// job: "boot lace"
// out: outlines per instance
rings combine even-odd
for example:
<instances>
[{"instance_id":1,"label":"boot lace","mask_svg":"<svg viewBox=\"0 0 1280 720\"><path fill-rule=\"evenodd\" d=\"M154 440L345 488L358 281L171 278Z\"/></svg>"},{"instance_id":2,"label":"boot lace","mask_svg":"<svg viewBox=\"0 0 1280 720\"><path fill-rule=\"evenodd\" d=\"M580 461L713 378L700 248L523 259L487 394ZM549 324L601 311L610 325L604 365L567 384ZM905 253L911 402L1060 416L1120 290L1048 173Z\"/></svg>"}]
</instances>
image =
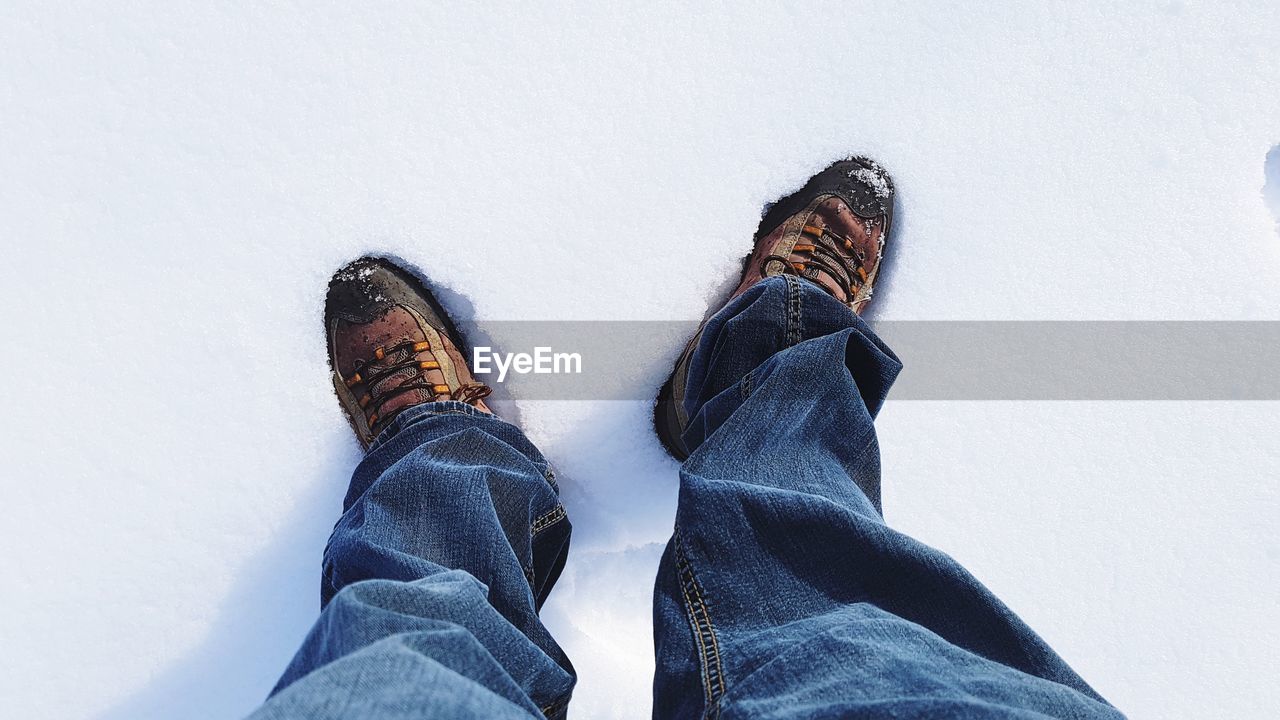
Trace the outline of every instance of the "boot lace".
<instances>
[{"instance_id":1,"label":"boot lace","mask_svg":"<svg viewBox=\"0 0 1280 720\"><path fill-rule=\"evenodd\" d=\"M455 400L473 405L491 394L491 387L475 382L461 385L457 390L451 390L448 384L434 384L427 380L426 372L440 369L440 363L434 359L420 360L418 354L431 352L431 344L427 341L413 341L409 340L389 347L376 347L373 359L357 363L353 376L343 379L346 386L352 390L363 384L365 391L358 401L371 430L378 430L410 405L406 405L385 416L381 410L389 400L411 390L425 390L431 393L434 401ZM403 382L396 383L394 377L406 370L413 370L413 374Z\"/></svg>"},{"instance_id":2,"label":"boot lace","mask_svg":"<svg viewBox=\"0 0 1280 720\"><path fill-rule=\"evenodd\" d=\"M870 269L881 260L885 240L882 233L874 259L868 257L865 251L857 247L851 238L837 233L823 226L808 224L802 228L802 235L811 242L798 242L794 245L791 256L772 254L763 259L762 267L767 268L772 261L780 262L784 273L803 277L811 268L830 277L847 293L845 302L861 303L871 298L872 292Z\"/></svg>"}]
</instances>

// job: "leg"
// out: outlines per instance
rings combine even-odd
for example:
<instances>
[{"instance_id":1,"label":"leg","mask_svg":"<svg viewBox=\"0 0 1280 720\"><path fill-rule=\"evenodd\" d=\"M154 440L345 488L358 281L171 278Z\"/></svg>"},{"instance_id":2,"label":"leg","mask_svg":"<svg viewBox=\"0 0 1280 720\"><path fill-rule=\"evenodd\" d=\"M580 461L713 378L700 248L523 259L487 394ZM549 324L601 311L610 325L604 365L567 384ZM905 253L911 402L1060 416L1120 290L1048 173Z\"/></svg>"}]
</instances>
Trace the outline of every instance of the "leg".
<instances>
[{"instance_id":1,"label":"leg","mask_svg":"<svg viewBox=\"0 0 1280 720\"><path fill-rule=\"evenodd\" d=\"M355 472L343 513L325 552L322 591L323 612L257 718L372 717L535 717L562 714L574 682L572 666L538 619L537 611L564 563L570 531L544 459L517 428L460 402L443 402L415 407L396 418Z\"/></svg>"},{"instance_id":2,"label":"leg","mask_svg":"<svg viewBox=\"0 0 1280 720\"><path fill-rule=\"evenodd\" d=\"M518 429L485 411L479 386L471 381L451 332L424 300L423 292L388 266L376 263L336 277L334 286L356 283L360 294L378 301L366 308L330 289L330 343L340 399L358 414L351 422L369 451L354 473L341 516L325 551L321 594L322 614L256 718L512 718L563 717L575 679L572 665L538 619L538 610L564 565L571 531L547 462Z\"/></svg>"},{"instance_id":3,"label":"leg","mask_svg":"<svg viewBox=\"0 0 1280 720\"><path fill-rule=\"evenodd\" d=\"M693 452L682 468L676 531L660 567L655 603L658 674L655 686L655 717L1013 716L1114 717L1119 715L1003 604L951 558L884 526L879 507L879 452L872 421L901 365L855 314L809 282L788 276L765 280L738 297L707 324L691 365L687 406L691 420L683 439Z\"/></svg>"},{"instance_id":4,"label":"leg","mask_svg":"<svg viewBox=\"0 0 1280 720\"><path fill-rule=\"evenodd\" d=\"M892 219L893 184L879 166L862 158L835 163L766 214L737 292L689 345L660 396L654 417L659 435L672 454L684 460L675 532L660 565L655 592L655 717L1119 717L1119 713L1104 701L1020 620L953 559L887 527L881 518L879 452L873 421L901 365L857 315L869 300Z\"/></svg>"}]
</instances>

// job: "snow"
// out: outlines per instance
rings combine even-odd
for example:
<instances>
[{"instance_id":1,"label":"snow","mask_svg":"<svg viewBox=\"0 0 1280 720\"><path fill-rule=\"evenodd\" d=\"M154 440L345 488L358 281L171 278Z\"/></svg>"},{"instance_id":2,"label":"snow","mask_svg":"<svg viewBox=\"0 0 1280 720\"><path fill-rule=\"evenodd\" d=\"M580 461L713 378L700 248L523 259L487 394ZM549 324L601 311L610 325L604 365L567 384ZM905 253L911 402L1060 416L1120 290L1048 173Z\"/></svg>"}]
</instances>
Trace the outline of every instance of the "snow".
<instances>
[{"instance_id":1,"label":"snow","mask_svg":"<svg viewBox=\"0 0 1280 720\"><path fill-rule=\"evenodd\" d=\"M1275 218L1278 230L1280 230L1280 145L1278 145L1268 153L1265 164L1266 182L1264 188L1264 196L1268 207Z\"/></svg>"},{"instance_id":2,"label":"snow","mask_svg":"<svg viewBox=\"0 0 1280 720\"><path fill-rule=\"evenodd\" d=\"M7 3L0 7L0 226L9 405L0 435L6 520L0 526L0 716L55 719L227 718L247 713L271 687L318 610L318 559L359 452L330 389L319 326L324 287L333 270L362 252L388 252L424 269L478 319L697 319L734 278L761 209L834 158L864 153L892 171L899 196L898 230L873 307L878 319L1280 319L1280 6L1273 2L999 3L996 7L861 0L838 4L734 3L701 10L670 2L449 8L261 3L245 9L185 3ZM1274 402L889 402L880 421L888 521L957 556L1051 642L1102 693L1135 718L1272 717L1280 703L1276 570L1280 551L1280 410ZM649 583L673 515L676 465L657 446L644 402L522 401L515 381L508 406L558 467L575 530L575 552L545 615L581 671L574 716L642 718L649 712ZM637 346L627 383L657 388L683 341Z\"/></svg>"},{"instance_id":3,"label":"snow","mask_svg":"<svg viewBox=\"0 0 1280 720\"><path fill-rule=\"evenodd\" d=\"M861 167L847 173L848 176L868 185L877 198L888 198L891 191L890 184L883 173L869 168Z\"/></svg>"}]
</instances>

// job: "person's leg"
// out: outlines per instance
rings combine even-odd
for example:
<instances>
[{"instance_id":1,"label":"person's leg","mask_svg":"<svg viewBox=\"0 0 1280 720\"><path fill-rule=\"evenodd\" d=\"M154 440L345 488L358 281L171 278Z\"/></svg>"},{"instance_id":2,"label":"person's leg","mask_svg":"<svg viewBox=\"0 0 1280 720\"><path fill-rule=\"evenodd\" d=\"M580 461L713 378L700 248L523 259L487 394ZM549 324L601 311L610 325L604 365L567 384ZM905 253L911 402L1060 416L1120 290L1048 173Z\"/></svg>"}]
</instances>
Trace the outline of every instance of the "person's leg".
<instances>
[{"instance_id":1,"label":"person's leg","mask_svg":"<svg viewBox=\"0 0 1280 720\"><path fill-rule=\"evenodd\" d=\"M655 718L710 717L1119 717L1119 713L1100 697L1023 622L950 557L887 527L881 517L879 452L873 421L901 365L843 299L811 279L782 274L753 282L706 324L685 364L680 444L690 455L683 465L675 532L660 565L655 594Z\"/></svg>"},{"instance_id":2,"label":"person's leg","mask_svg":"<svg viewBox=\"0 0 1280 720\"><path fill-rule=\"evenodd\" d=\"M572 665L538 619L538 610L564 565L571 531L547 462L516 427L483 410L482 391L472 381L448 328L405 275L374 261L345 277L376 303L371 308L347 301L329 328L332 358L343 403L356 411L351 422L369 451L354 473L341 516L324 553L320 617L256 718L452 718L563 717L575 679Z\"/></svg>"}]
</instances>

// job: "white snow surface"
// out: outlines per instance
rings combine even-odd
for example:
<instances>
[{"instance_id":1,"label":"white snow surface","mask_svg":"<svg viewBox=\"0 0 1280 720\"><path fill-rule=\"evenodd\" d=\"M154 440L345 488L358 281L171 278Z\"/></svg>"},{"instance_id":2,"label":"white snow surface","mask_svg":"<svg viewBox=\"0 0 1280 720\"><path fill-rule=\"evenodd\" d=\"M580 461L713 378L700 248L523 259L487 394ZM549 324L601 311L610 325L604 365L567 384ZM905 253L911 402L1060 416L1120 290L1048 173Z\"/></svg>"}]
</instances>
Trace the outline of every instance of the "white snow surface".
<instances>
[{"instance_id":1,"label":"white snow surface","mask_svg":"<svg viewBox=\"0 0 1280 720\"><path fill-rule=\"evenodd\" d=\"M873 313L880 319L1280 319L1280 3L1248 2L915 3L857 0L835 3L541 3L447 7L324 3L10 2L0 5L0 249L6 366L0 571L0 717L52 719L233 718L251 711L273 684L318 612L319 557L359 452L330 389L320 323L325 282L336 267L365 252L390 253L416 265L484 319L698 319L734 277L762 208L838 156L870 154L895 175L900 221ZM1280 406L1266 402L889 402L880 419L887 521L958 557L1056 647L1103 694L1135 718L1275 718L1279 706ZM573 717L638 719L649 715L651 578L673 517L677 467L656 444L645 403L520 401L510 410L558 467L575 532L573 557L544 614L581 671ZM634 373L617 381L656 388L680 347L632 346Z\"/></svg>"}]
</instances>

